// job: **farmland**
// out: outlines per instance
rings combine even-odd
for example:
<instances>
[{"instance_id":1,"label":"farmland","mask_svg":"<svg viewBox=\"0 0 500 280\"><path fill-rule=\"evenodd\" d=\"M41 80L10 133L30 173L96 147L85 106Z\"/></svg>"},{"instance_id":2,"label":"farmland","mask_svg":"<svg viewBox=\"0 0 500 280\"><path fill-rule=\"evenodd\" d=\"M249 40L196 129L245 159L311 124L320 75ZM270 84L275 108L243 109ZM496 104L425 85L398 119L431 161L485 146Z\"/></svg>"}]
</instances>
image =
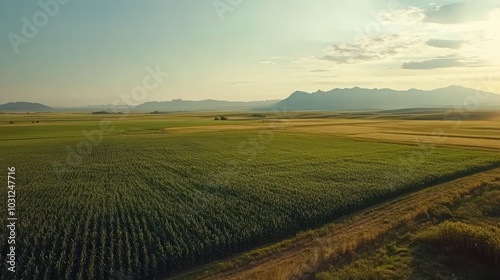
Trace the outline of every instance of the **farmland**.
<instances>
[{"instance_id":1,"label":"farmland","mask_svg":"<svg viewBox=\"0 0 500 280\"><path fill-rule=\"evenodd\" d=\"M449 199L444 204L439 198L426 205L427 209L417 219L409 219L380 237L377 241L370 244L365 244L364 250L354 250L349 260L331 262L315 275L315 279L325 280L370 278L379 279L488 279L498 279L500 275L498 268L500 241L499 227L500 215L500 169L480 176L473 176L476 182L469 180L468 184L463 180L455 185L461 185L462 194ZM454 191L449 187L447 196Z\"/></svg>"},{"instance_id":2,"label":"farmland","mask_svg":"<svg viewBox=\"0 0 500 280\"><path fill-rule=\"evenodd\" d=\"M121 276L142 279L155 279L168 276L292 236L299 232L318 227L343 216L405 193L500 166L497 116L487 119L463 122L459 126L452 122L421 120L396 120L335 116L323 119L292 115L287 118L260 120L229 115L230 121L214 122L212 114L171 115L93 116L82 114L45 114L34 117L42 121L34 125L25 114L0 114L0 145L4 167L14 166L16 170L17 210L19 214L17 244L18 268L16 279L117 279ZM1 242L1 258L7 254L6 242ZM0 217L6 217L6 206L0 208ZM444 132L438 137L432 134L436 128ZM412 131L411 138L404 134L405 130Z\"/></svg>"}]
</instances>

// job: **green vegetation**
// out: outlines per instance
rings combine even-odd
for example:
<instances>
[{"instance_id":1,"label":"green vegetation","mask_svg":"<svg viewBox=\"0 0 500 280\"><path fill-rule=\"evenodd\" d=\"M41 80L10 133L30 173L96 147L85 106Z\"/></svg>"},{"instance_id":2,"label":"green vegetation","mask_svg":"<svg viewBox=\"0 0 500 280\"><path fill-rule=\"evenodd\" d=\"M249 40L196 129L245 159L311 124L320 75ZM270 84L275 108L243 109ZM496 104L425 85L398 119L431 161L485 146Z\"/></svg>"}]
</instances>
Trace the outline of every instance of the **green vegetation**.
<instances>
[{"instance_id":1,"label":"green vegetation","mask_svg":"<svg viewBox=\"0 0 500 280\"><path fill-rule=\"evenodd\" d=\"M251 115L251 117L258 118L265 118L266 116L266 115L258 113L255 113Z\"/></svg>"},{"instance_id":2,"label":"green vegetation","mask_svg":"<svg viewBox=\"0 0 500 280\"><path fill-rule=\"evenodd\" d=\"M29 123L1 126L0 145L3 163L17 168L18 208L20 212L18 246L20 272L17 279L32 279L34 274L46 279L109 279L114 272L143 279L157 278L241 252L326 223L344 215L403 193L499 165L497 152L461 149L437 148L423 155L419 146L382 143L322 135L265 131L246 131L169 134L168 127L203 126L214 122L210 119L163 119L159 116L121 120L116 115L111 130L88 141L83 131L99 129L99 120L94 116L63 120L49 116L39 125L33 126ZM0 252L5 257L7 248L2 242ZM1 207L0 216L6 217L6 207Z\"/></svg>"},{"instance_id":3,"label":"green vegetation","mask_svg":"<svg viewBox=\"0 0 500 280\"><path fill-rule=\"evenodd\" d=\"M320 280L357 280L364 279L368 280L391 279L409 279L407 271L412 262L411 249L399 240L395 241L391 241L377 249L372 256L365 258L360 258L351 264L343 266L339 265L341 268L337 269L333 268L328 272L317 273L315 279Z\"/></svg>"},{"instance_id":4,"label":"green vegetation","mask_svg":"<svg viewBox=\"0 0 500 280\"><path fill-rule=\"evenodd\" d=\"M353 251L350 256L333 264L325 271L317 273L315 279L321 280L348 279L494 279L500 279L499 247L500 229L500 177L496 181L484 182L475 190L449 203L437 205L429 209L427 214L398 228L383 236L371 245L364 246L364 250Z\"/></svg>"},{"instance_id":5,"label":"green vegetation","mask_svg":"<svg viewBox=\"0 0 500 280\"><path fill-rule=\"evenodd\" d=\"M476 255L485 260L495 264L500 264L500 228L492 226L468 224L461 222L451 222L447 221L439 226L439 235L441 243L445 246L455 247L459 251L463 253Z\"/></svg>"},{"instance_id":6,"label":"green vegetation","mask_svg":"<svg viewBox=\"0 0 500 280\"><path fill-rule=\"evenodd\" d=\"M219 117L215 117L214 120L219 120L226 121L229 119L227 117L223 116Z\"/></svg>"}]
</instances>

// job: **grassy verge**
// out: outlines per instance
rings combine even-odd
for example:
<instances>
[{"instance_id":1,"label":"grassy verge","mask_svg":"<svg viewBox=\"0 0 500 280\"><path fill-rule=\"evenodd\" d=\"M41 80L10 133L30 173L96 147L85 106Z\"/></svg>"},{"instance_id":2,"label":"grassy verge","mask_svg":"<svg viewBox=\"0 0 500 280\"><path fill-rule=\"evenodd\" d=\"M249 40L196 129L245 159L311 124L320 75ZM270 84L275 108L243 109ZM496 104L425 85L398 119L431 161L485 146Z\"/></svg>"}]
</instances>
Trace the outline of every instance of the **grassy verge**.
<instances>
[{"instance_id":1,"label":"grassy verge","mask_svg":"<svg viewBox=\"0 0 500 280\"><path fill-rule=\"evenodd\" d=\"M500 177L482 183L480 188L474 189L454 200L447 203L441 203L429 208L426 214L415 220L411 221L383 236L375 243L362 250L353 251L349 260L345 256L343 260L332 263L321 272L315 274L315 279L322 280L349 279L500 279L498 256L500 224Z\"/></svg>"}]
</instances>

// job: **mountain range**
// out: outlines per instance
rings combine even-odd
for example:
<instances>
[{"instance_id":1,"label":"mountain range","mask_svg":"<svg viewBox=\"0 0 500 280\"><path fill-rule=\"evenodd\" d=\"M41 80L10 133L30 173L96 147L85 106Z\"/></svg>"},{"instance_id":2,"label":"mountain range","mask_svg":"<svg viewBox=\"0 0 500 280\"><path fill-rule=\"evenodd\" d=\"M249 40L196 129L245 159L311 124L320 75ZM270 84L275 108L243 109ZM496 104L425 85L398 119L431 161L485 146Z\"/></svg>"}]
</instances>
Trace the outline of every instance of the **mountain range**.
<instances>
[{"instance_id":1,"label":"mountain range","mask_svg":"<svg viewBox=\"0 0 500 280\"><path fill-rule=\"evenodd\" d=\"M302 111L306 110L327 111L368 110L387 110L415 108L472 107L500 106L500 94L485 92L459 86L450 86L429 91L414 89L403 91L388 89L367 89L358 87L342 89L338 88L327 92L319 91L312 93L297 91L284 100L276 100L245 102L237 102L210 100L194 101L188 101L177 99L171 101L155 102L148 102L129 108L134 112L171 112L252 110L269 111L275 109L293 111ZM5 104L0 104L0 111L21 112L27 111L36 112L63 111L116 111L112 105L100 105L72 108L53 108L39 103L21 102L13 102ZM128 109L123 106L117 109Z\"/></svg>"},{"instance_id":2,"label":"mountain range","mask_svg":"<svg viewBox=\"0 0 500 280\"><path fill-rule=\"evenodd\" d=\"M281 109L285 108L290 111L305 110L336 111L343 110L387 110L413 108L425 108L448 107L465 106L463 107L476 106L495 106L500 105L500 94L490 93L458 86L452 86L428 91L413 89L404 91L400 91L389 89L366 89L357 87L348 89L336 89L326 92L319 91L314 93L309 93L297 91L284 100L277 103L275 107Z\"/></svg>"}]
</instances>

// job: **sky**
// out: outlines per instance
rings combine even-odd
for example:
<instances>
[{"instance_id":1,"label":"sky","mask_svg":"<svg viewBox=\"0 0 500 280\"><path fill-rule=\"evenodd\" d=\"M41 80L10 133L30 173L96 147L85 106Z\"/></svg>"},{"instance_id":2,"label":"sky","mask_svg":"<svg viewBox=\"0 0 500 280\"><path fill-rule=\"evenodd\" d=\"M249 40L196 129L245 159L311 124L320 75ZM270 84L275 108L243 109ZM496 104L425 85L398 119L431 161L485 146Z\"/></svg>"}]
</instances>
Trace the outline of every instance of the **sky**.
<instances>
[{"instance_id":1,"label":"sky","mask_svg":"<svg viewBox=\"0 0 500 280\"><path fill-rule=\"evenodd\" d=\"M29 1L5 0L0 2L0 103L20 101L38 102L51 106L75 106L105 104L135 105L148 101L165 101L174 99L193 100L209 99L239 101L284 99L296 90L311 92L352 87L406 89L432 89L454 85L486 89L500 94L500 0L453 1L443 0L361 0L353 1L313 0L150 0L143 1L119 0L49 0Z\"/></svg>"}]
</instances>

